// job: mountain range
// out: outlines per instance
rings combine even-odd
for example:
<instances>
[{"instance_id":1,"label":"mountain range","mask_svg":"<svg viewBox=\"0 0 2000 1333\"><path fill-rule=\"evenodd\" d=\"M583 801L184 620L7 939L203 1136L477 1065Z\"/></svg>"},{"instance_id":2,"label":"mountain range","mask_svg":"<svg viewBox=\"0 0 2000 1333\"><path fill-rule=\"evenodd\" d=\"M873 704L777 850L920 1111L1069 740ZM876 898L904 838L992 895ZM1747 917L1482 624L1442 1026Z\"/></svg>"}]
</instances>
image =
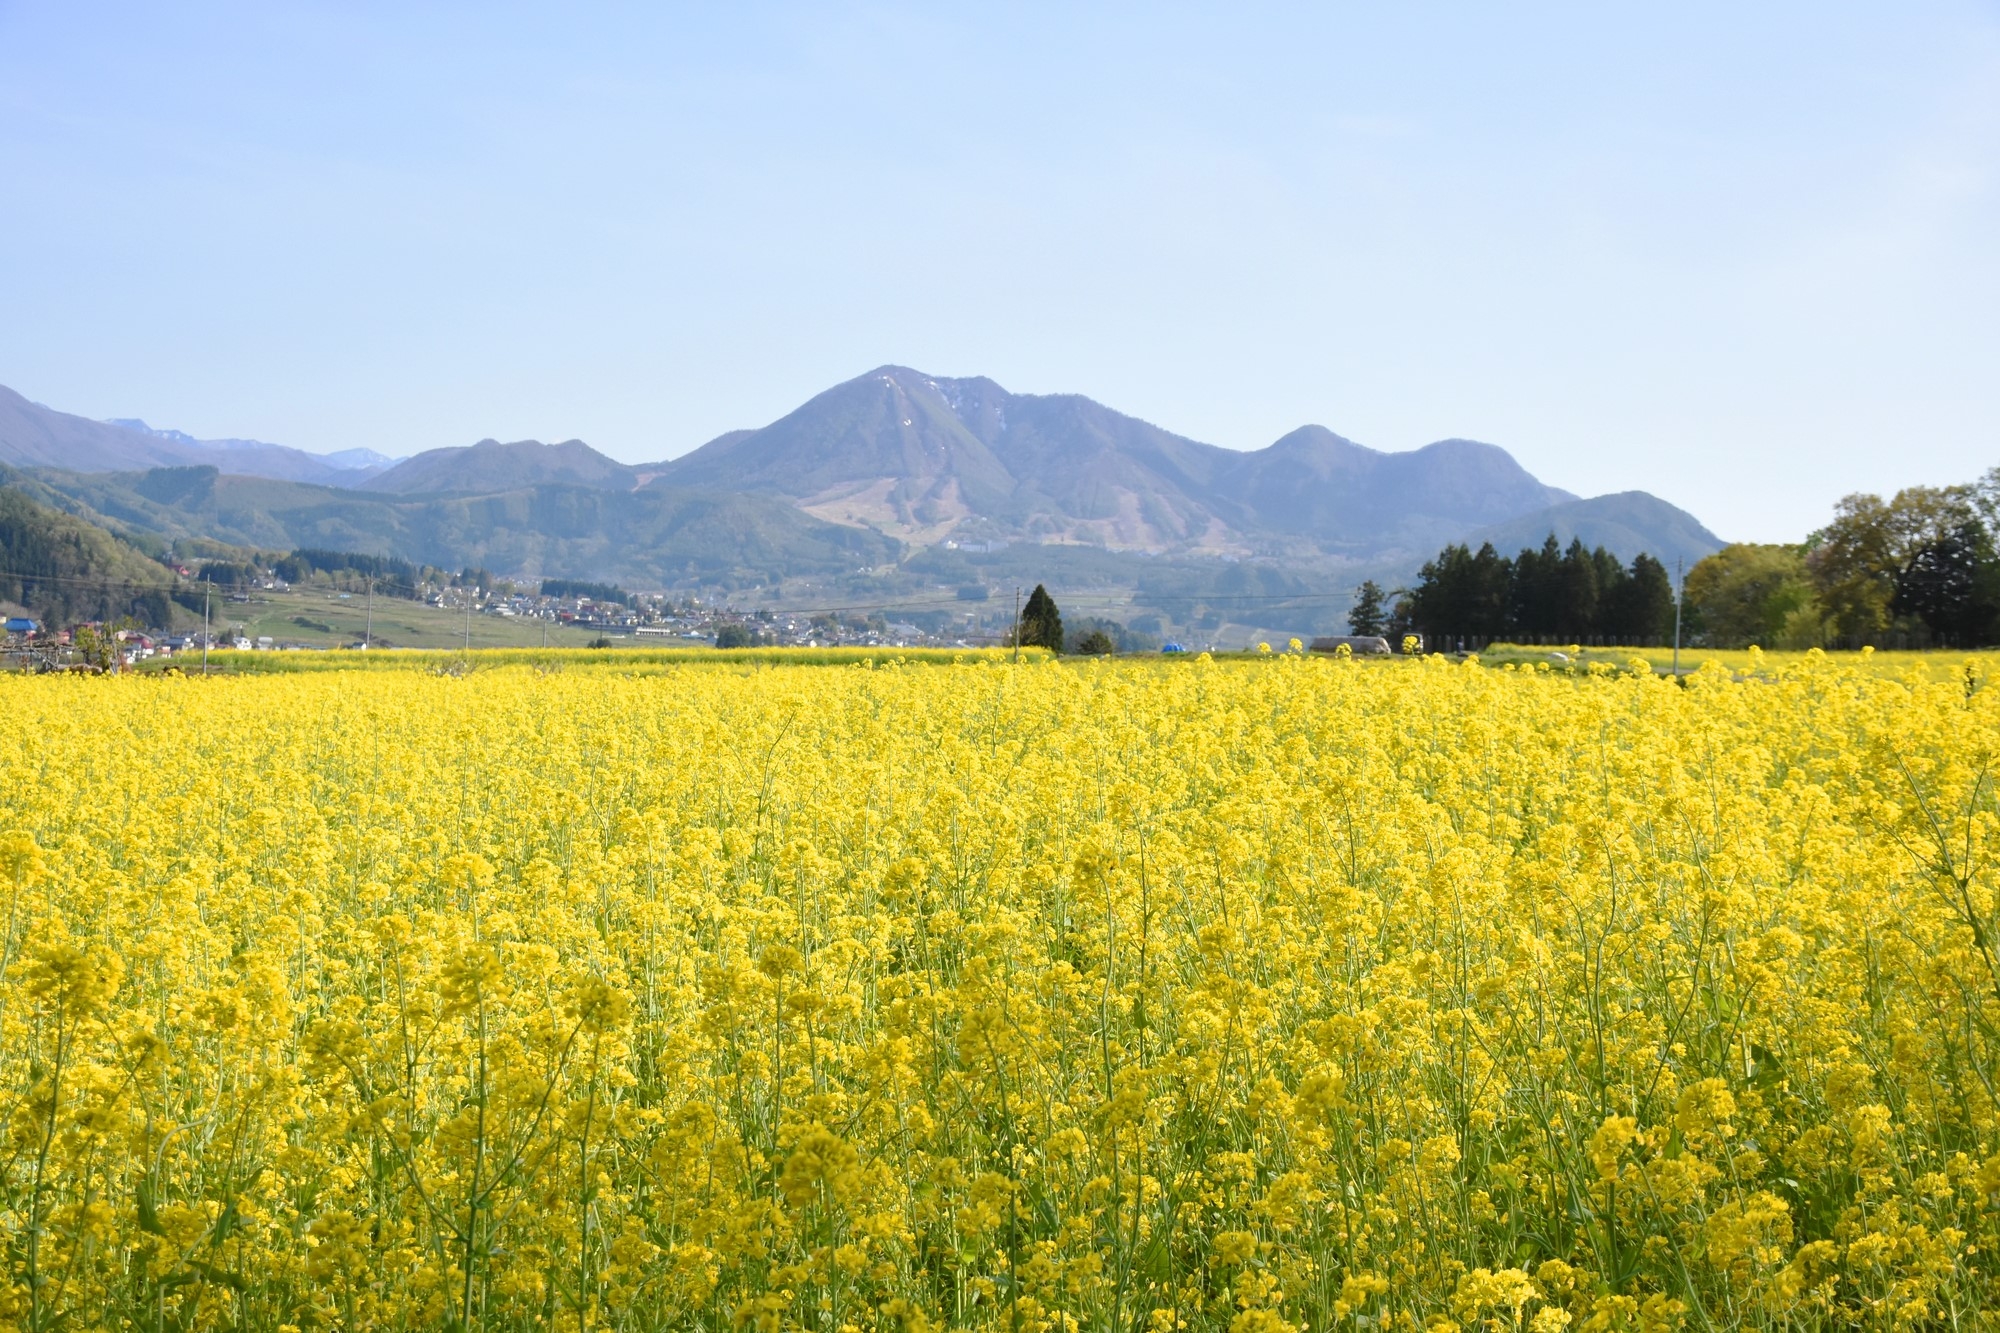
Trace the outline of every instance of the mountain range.
<instances>
[{"instance_id":1,"label":"mountain range","mask_svg":"<svg viewBox=\"0 0 2000 1333\"><path fill-rule=\"evenodd\" d=\"M757 580L894 563L924 549L978 551L1017 547L1101 552L1092 568L1127 568L1132 560L1259 562L1297 569L1410 571L1446 542L1492 540L1505 551L1555 533L1629 557L1643 550L1669 561L1697 559L1721 544L1695 517L1641 491L1584 500L1534 477L1500 446L1453 438L1403 453L1373 450L1312 424L1254 451L1203 444L1074 394L1013 394L987 378L947 378L887 365L827 390L762 429L732 431L666 462L623 464L581 442L487 441L394 459L362 447L323 456L254 440L203 440L131 419L103 423L55 411L0 388L0 462L22 468L75 509L159 535L198 535L268 546L337 545L442 564L479 560L504 573L659 579L699 569Z\"/></svg>"},{"instance_id":2,"label":"mountain range","mask_svg":"<svg viewBox=\"0 0 2000 1333\"><path fill-rule=\"evenodd\" d=\"M102 422L50 409L0 385L0 462L21 467L53 467L82 472L105 472L206 464L234 473L330 485L352 485L397 461L364 448L323 455L254 440L199 440L180 431L157 430L136 418Z\"/></svg>"},{"instance_id":3,"label":"mountain range","mask_svg":"<svg viewBox=\"0 0 2000 1333\"><path fill-rule=\"evenodd\" d=\"M1512 519L1577 497L1537 481L1499 447L1462 440L1446 440L1409 453L1378 453L1317 426L1302 427L1262 450L1244 452L1196 442L1077 395L1014 395L987 378L938 378L887 365L826 391L764 429L728 434L662 466L658 482L777 494L830 521L871 527L918 545L959 537L1093 544L1125 550L1247 556L1295 549L1302 540L1329 554L1366 556L1424 549L1483 525Z\"/></svg>"},{"instance_id":4,"label":"mountain range","mask_svg":"<svg viewBox=\"0 0 2000 1333\"><path fill-rule=\"evenodd\" d=\"M333 469L338 474L365 477L386 469L402 460L365 448L352 448L325 454L310 454L303 451L256 440L238 439L200 439L179 430L153 428L143 419L111 419L104 423L135 431L208 454L218 451L241 455L257 464L259 459L302 457Z\"/></svg>"}]
</instances>

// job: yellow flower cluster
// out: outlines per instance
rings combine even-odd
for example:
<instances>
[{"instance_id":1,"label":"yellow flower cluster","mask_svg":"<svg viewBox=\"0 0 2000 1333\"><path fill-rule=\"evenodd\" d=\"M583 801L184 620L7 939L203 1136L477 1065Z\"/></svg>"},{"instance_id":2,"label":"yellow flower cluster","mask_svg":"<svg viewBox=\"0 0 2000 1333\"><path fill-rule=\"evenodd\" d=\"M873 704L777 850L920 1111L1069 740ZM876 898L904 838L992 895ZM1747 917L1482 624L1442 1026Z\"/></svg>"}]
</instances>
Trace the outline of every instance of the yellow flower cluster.
<instances>
[{"instance_id":1,"label":"yellow flower cluster","mask_svg":"<svg viewBox=\"0 0 2000 1333\"><path fill-rule=\"evenodd\" d=\"M1126 1331L1988 1327L2000 1300L1999 694L1950 681L1853 673L1816 656L1745 682L1711 669L1681 683L1608 666L1569 676L1412 657L1370 663L1280 653L1233 662L692 667L631 676L607 665L199 679L0 679L0 1329L613 1329Z\"/></svg>"}]
</instances>

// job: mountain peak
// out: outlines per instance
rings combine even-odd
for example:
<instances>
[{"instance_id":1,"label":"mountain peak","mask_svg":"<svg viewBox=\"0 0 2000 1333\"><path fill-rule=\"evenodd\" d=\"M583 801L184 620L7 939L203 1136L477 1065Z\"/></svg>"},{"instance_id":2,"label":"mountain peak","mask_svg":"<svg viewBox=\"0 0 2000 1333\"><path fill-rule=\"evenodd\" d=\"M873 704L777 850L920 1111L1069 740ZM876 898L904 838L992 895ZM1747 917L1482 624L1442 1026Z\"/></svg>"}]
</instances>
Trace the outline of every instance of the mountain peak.
<instances>
[{"instance_id":1,"label":"mountain peak","mask_svg":"<svg viewBox=\"0 0 2000 1333\"><path fill-rule=\"evenodd\" d=\"M361 489L399 494L442 494L493 493L546 484L570 485L607 490L631 490L640 482L636 470L607 457L580 440L572 439L552 444L530 439L505 442L489 437L468 446L441 448L420 453L363 482Z\"/></svg>"},{"instance_id":2,"label":"mountain peak","mask_svg":"<svg viewBox=\"0 0 2000 1333\"><path fill-rule=\"evenodd\" d=\"M782 494L815 515L929 544L963 529L1029 541L1079 542L1148 550L1248 554L1278 543L1308 542L1333 550L1370 549L1498 521L1574 498L1534 479L1501 448L1468 441L1447 441L1405 454L1387 454L1352 442L1319 425L1302 426L1263 450L1242 453L1190 440L1076 394L1015 394L984 377L942 377L886 363L823 392L762 430L725 436L662 467L659 476L675 484Z\"/></svg>"},{"instance_id":3,"label":"mountain peak","mask_svg":"<svg viewBox=\"0 0 2000 1333\"><path fill-rule=\"evenodd\" d=\"M1317 424L1306 424L1288 433L1261 451L1275 457L1307 457L1354 454L1380 457L1382 452L1359 444Z\"/></svg>"},{"instance_id":4,"label":"mountain peak","mask_svg":"<svg viewBox=\"0 0 2000 1333\"><path fill-rule=\"evenodd\" d=\"M197 438L179 430L154 428L143 420L135 419L108 419L105 424L119 427L157 438L197 447L202 443Z\"/></svg>"}]
</instances>

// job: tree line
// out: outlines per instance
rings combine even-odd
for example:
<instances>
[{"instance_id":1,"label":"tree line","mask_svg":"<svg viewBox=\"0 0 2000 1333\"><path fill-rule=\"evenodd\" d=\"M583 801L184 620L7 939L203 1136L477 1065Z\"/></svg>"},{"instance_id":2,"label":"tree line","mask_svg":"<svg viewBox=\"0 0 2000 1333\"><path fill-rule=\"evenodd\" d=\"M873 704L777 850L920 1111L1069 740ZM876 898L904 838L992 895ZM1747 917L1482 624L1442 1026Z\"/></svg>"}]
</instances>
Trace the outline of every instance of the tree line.
<instances>
[{"instance_id":1,"label":"tree line","mask_svg":"<svg viewBox=\"0 0 2000 1333\"><path fill-rule=\"evenodd\" d=\"M565 599L578 599L587 598L596 603L632 605L633 595L615 584L578 579L558 578L545 578L540 581L538 596Z\"/></svg>"},{"instance_id":2,"label":"tree line","mask_svg":"<svg viewBox=\"0 0 2000 1333\"><path fill-rule=\"evenodd\" d=\"M373 581L389 595L414 596L426 572L415 564L395 557L317 548L298 548L273 563L272 572L287 583L296 584L309 581L315 573L357 576L365 581ZM215 572L216 566L212 564L202 571L209 581L222 582ZM253 567L250 577L238 581L255 582Z\"/></svg>"},{"instance_id":3,"label":"tree line","mask_svg":"<svg viewBox=\"0 0 2000 1333\"><path fill-rule=\"evenodd\" d=\"M1397 592L1392 605L1379 585L1364 583L1349 619L1355 634L1418 635L1436 646L1464 639L1470 646L1497 640L1524 642L1596 642L1649 645L1672 640L1675 607L1673 581L1660 560L1641 552L1627 565L1601 546L1589 550L1576 538L1564 549L1552 531L1540 548L1526 548L1510 559L1487 543L1475 551L1463 544L1450 544L1421 568L1415 585Z\"/></svg>"},{"instance_id":4,"label":"tree line","mask_svg":"<svg viewBox=\"0 0 2000 1333\"><path fill-rule=\"evenodd\" d=\"M1713 646L1816 647L1976 647L2000 643L2000 467L1975 482L1952 486L1904 488L1889 500L1864 492L1843 497L1827 525L1796 544L1733 543L1689 569L1685 585L1689 633Z\"/></svg>"}]
</instances>

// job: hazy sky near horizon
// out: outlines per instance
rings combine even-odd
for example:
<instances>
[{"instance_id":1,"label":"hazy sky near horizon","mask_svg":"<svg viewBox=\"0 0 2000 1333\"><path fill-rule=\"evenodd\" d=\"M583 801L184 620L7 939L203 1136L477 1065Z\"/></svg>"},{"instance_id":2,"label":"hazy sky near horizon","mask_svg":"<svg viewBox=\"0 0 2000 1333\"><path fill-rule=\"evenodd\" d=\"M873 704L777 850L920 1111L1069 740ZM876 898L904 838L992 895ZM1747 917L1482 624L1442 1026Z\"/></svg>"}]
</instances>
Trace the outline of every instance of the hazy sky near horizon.
<instances>
[{"instance_id":1,"label":"hazy sky near horizon","mask_svg":"<svg viewBox=\"0 0 2000 1333\"><path fill-rule=\"evenodd\" d=\"M1503 444L1544 480L1583 494L1644 488L1691 510L1727 539L1796 540L1845 492L1965 480L2000 462L2000 7L1993 3L1590 5L787 5L103 4L0 0L0 382L61 410L327 450L363 445L398 454L482 438L580 438L627 462L674 456L729 428L760 425L881 362L994 379L1015 392L1079 392L1199 440L1254 449L1309 421L1384 450L1460 435Z\"/></svg>"}]
</instances>

